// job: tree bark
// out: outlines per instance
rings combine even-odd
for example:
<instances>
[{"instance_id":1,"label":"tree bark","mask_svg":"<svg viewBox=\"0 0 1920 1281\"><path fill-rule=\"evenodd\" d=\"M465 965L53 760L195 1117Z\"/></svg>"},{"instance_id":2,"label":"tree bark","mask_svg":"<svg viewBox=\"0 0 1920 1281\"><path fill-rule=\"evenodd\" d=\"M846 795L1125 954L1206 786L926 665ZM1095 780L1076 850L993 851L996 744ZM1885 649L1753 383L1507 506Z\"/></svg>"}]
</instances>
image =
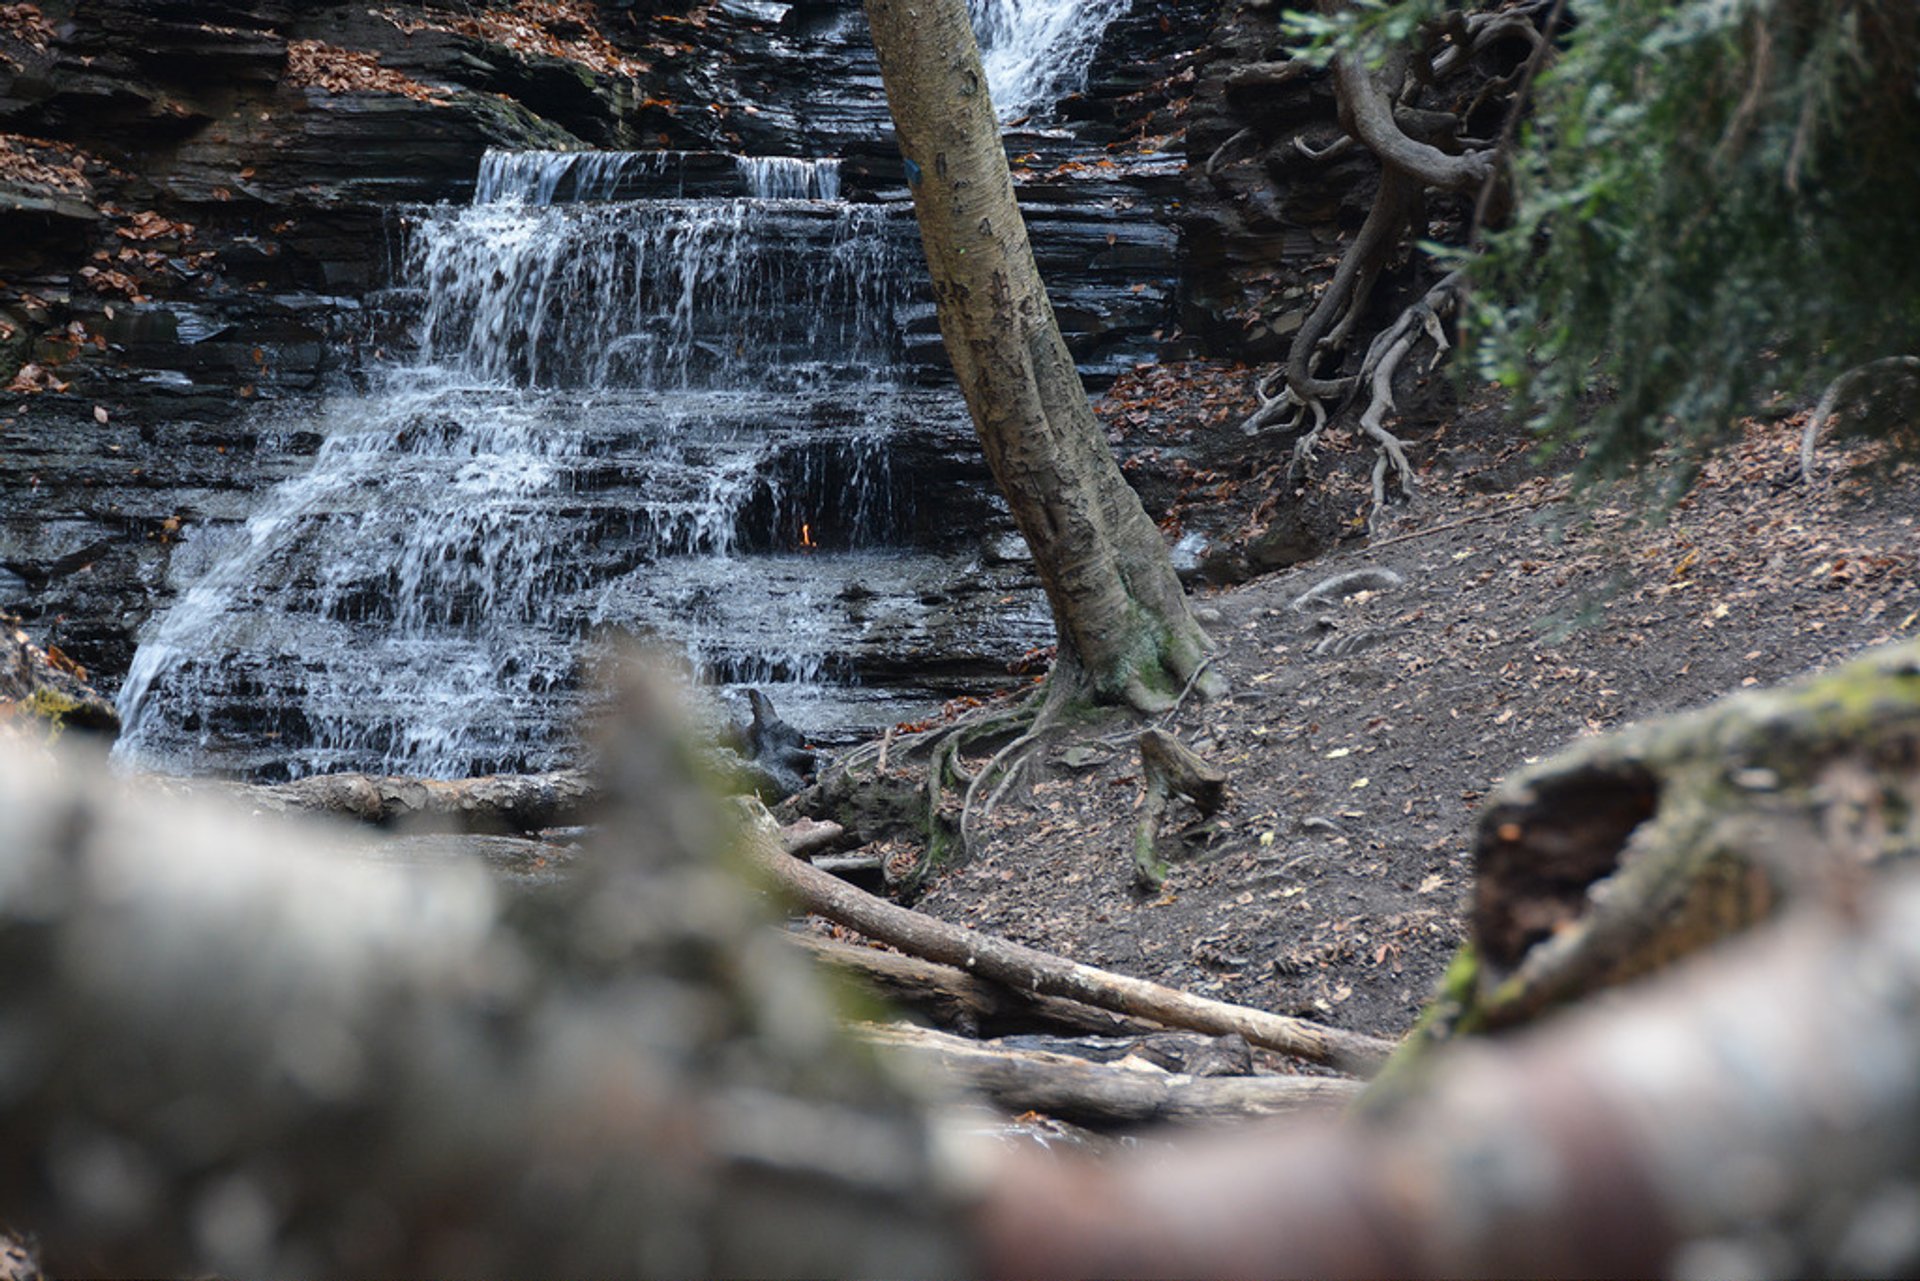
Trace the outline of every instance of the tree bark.
<instances>
[{"instance_id":1,"label":"tree bark","mask_svg":"<svg viewBox=\"0 0 1920 1281\"><path fill-rule=\"evenodd\" d=\"M1362 1076L1382 1063L1392 1044L1369 1036L1254 1009L1217 1002L1127 976L1104 971L921 914L871 896L780 851L770 816L744 847L755 868L802 907L913 954L989 977L1025 992L1062 997L1179 1027L1220 1035L1239 1034L1252 1044Z\"/></svg>"},{"instance_id":2,"label":"tree bark","mask_svg":"<svg viewBox=\"0 0 1920 1281\"><path fill-rule=\"evenodd\" d=\"M1185 683L1199 675L1203 688L1218 684L1201 666L1211 644L1193 618L1161 535L1124 479L1096 423L1035 265L964 0L867 0L866 9L921 231L945 345L993 473L1033 554L1054 614L1060 646L1053 678L1075 693L1155 711L1168 707Z\"/></svg>"},{"instance_id":3,"label":"tree bark","mask_svg":"<svg viewBox=\"0 0 1920 1281\"><path fill-rule=\"evenodd\" d=\"M897 1025L867 1025L856 1030L863 1039L922 1062L1012 1114L1036 1112L1093 1128L1134 1127L1150 1124L1217 1125L1316 1111L1335 1111L1353 1099L1361 1086L1341 1078L1294 1076L1203 1077L1090 1062L1063 1054L985 1044L930 1030Z\"/></svg>"}]
</instances>

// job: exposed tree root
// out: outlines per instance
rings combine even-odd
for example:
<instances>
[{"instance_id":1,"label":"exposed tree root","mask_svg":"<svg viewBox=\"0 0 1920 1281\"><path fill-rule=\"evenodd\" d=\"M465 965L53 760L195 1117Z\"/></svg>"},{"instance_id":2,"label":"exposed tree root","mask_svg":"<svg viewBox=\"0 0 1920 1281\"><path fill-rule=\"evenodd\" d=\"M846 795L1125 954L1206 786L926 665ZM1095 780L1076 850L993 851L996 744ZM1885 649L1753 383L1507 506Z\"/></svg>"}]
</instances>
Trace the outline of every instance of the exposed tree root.
<instances>
[{"instance_id":1,"label":"exposed tree root","mask_svg":"<svg viewBox=\"0 0 1920 1281\"><path fill-rule=\"evenodd\" d=\"M1361 428L1376 442L1378 453L1373 478L1373 509L1376 516L1386 507L1385 479L1390 465L1404 498L1412 499L1416 481L1402 442L1385 427L1385 416L1395 408L1393 381L1402 361L1423 335L1433 341L1435 351L1428 369L1437 366L1449 347L1440 316L1456 304L1463 279L1458 270L1435 284L1424 296L1404 311L1395 324L1375 338L1363 365L1362 377L1370 391L1369 403L1359 419Z\"/></svg>"},{"instance_id":2,"label":"exposed tree root","mask_svg":"<svg viewBox=\"0 0 1920 1281\"><path fill-rule=\"evenodd\" d=\"M1291 477L1310 467L1328 424L1355 422L1378 452L1373 472L1373 516L1376 520L1389 501L1389 477L1400 496L1412 497L1415 476L1403 443L1385 424L1396 407L1392 379L1423 333L1434 341L1437 361L1449 346L1439 319L1458 300L1458 272L1438 283L1371 341L1356 373L1331 376L1364 328L1374 288L1400 246L1426 222L1425 201L1430 192L1476 196L1473 235L1488 213L1518 104L1546 55L1561 8L1560 0L1537 0L1498 13L1442 15L1424 27L1415 48L1395 51L1376 67L1351 52L1335 58L1332 66L1345 137L1316 150L1296 138L1295 150L1316 163L1362 144L1383 164L1380 186L1368 215L1291 345L1283 365L1258 382L1258 408L1241 424L1244 433L1302 432L1292 447ZM1506 76L1486 76L1476 103L1497 93L1517 102L1497 140L1464 139L1461 97L1448 83L1474 71L1475 54L1500 41L1524 41L1529 55ZM1439 108L1421 106L1421 95L1430 89Z\"/></svg>"},{"instance_id":3,"label":"exposed tree root","mask_svg":"<svg viewBox=\"0 0 1920 1281\"><path fill-rule=\"evenodd\" d=\"M1816 446L1820 432L1836 415L1844 398L1864 390L1862 384L1872 382L1886 375L1905 375L1908 379L1920 381L1920 356L1903 355L1883 358L1850 369L1838 376L1827 388L1805 427L1800 448L1800 478L1809 485L1815 483L1814 466Z\"/></svg>"}]
</instances>

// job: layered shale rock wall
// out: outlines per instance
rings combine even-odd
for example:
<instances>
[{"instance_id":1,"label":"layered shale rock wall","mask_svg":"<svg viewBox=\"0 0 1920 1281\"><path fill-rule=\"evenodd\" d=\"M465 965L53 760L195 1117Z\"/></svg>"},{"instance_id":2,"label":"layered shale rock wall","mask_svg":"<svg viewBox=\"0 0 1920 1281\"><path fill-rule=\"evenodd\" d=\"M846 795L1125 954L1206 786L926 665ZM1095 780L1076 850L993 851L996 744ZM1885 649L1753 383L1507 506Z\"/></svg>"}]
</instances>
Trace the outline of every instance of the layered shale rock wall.
<instances>
[{"instance_id":1,"label":"layered shale rock wall","mask_svg":"<svg viewBox=\"0 0 1920 1281\"><path fill-rule=\"evenodd\" d=\"M272 406L350 384L367 361L410 341L407 299L393 297L396 205L469 199L488 148L666 150L707 158L733 155L839 157L846 197L882 203L905 195L858 0L500 0L496 3L293 3L283 0L42 0L0 5L0 387L0 604L113 686L129 664L137 628L193 575L193 529L242 520L266 487L304 470L318 440ZM1011 122L1008 140L1046 278L1075 351L1095 385L1156 355L1265 355L1285 334L1284 290L1299 290L1365 203L1364 161L1302 176L1284 155L1285 130L1326 130L1331 99L1310 80L1272 100L1228 87L1235 62L1274 55L1271 12L1250 5L1138 0L1104 31L1086 86L1050 118ZM907 349L930 383L945 377L929 301L901 309ZM1212 153L1250 119L1264 131L1259 158ZM963 438L924 462L932 470L969 467Z\"/></svg>"}]
</instances>

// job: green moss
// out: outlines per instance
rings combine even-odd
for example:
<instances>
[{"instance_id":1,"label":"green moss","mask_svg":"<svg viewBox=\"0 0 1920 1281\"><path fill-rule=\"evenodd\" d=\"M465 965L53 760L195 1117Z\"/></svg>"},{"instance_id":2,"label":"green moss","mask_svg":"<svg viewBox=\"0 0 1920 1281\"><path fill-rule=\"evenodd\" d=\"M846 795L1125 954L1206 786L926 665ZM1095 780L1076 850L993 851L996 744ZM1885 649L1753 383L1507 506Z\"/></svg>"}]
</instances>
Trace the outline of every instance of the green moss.
<instances>
[{"instance_id":1,"label":"green moss","mask_svg":"<svg viewBox=\"0 0 1920 1281\"><path fill-rule=\"evenodd\" d=\"M1437 1048L1465 1032L1474 1017L1481 965L1472 942L1459 948L1422 1015L1351 1108L1356 1115L1380 1115L1414 1093L1424 1081Z\"/></svg>"},{"instance_id":2,"label":"green moss","mask_svg":"<svg viewBox=\"0 0 1920 1281\"><path fill-rule=\"evenodd\" d=\"M87 715L91 710L89 704L84 700L48 687L40 687L32 691L24 701L23 705L29 713L48 722L51 728L50 738L57 737L70 718Z\"/></svg>"}]
</instances>

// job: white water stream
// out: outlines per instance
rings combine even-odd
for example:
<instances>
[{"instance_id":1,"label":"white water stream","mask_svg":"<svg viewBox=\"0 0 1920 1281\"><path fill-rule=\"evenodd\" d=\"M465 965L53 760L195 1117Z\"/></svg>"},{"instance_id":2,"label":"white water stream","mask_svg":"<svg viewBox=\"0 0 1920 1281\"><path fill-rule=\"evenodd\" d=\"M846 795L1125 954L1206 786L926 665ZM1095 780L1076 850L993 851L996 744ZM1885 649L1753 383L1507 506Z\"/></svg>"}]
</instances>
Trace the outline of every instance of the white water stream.
<instances>
[{"instance_id":1,"label":"white water stream","mask_svg":"<svg viewBox=\"0 0 1920 1281\"><path fill-rule=\"evenodd\" d=\"M1011 594L968 552L944 561L912 543L914 477L896 473L896 441L961 422L957 396L906 386L897 374L911 270L904 210L843 202L837 161L647 153L488 153L470 206L406 210L399 287L418 317L414 355L373 371L367 391L262 420L262 433L320 437L310 470L269 493L242 527L198 529L174 558L187 587L170 611L149 624L121 694L119 758L148 769L278 776L351 769L434 776L548 768L571 758L584 656L603 627L670 637L711 682L766 685L791 721L812 728L874 723L920 710L910 701L853 708L857 652L884 614L889 662L907 668L955 618L936 582L970 574L997 616L977 626L987 653L1040 643L1050 630L1043 602ZM1094 45L1125 0L975 0L976 18L1001 115L1024 115L1081 86ZM685 199L690 165L710 188L717 161L739 195Z\"/></svg>"},{"instance_id":2,"label":"white water stream","mask_svg":"<svg viewBox=\"0 0 1920 1281\"><path fill-rule=\"evenodd\" d=\"M1090 60L1109 23L1130 7L1131 0L968 0L994 104L1003 121L1046 110L1060 98L1083 89Z\"/></svg>"}]
</instances>

